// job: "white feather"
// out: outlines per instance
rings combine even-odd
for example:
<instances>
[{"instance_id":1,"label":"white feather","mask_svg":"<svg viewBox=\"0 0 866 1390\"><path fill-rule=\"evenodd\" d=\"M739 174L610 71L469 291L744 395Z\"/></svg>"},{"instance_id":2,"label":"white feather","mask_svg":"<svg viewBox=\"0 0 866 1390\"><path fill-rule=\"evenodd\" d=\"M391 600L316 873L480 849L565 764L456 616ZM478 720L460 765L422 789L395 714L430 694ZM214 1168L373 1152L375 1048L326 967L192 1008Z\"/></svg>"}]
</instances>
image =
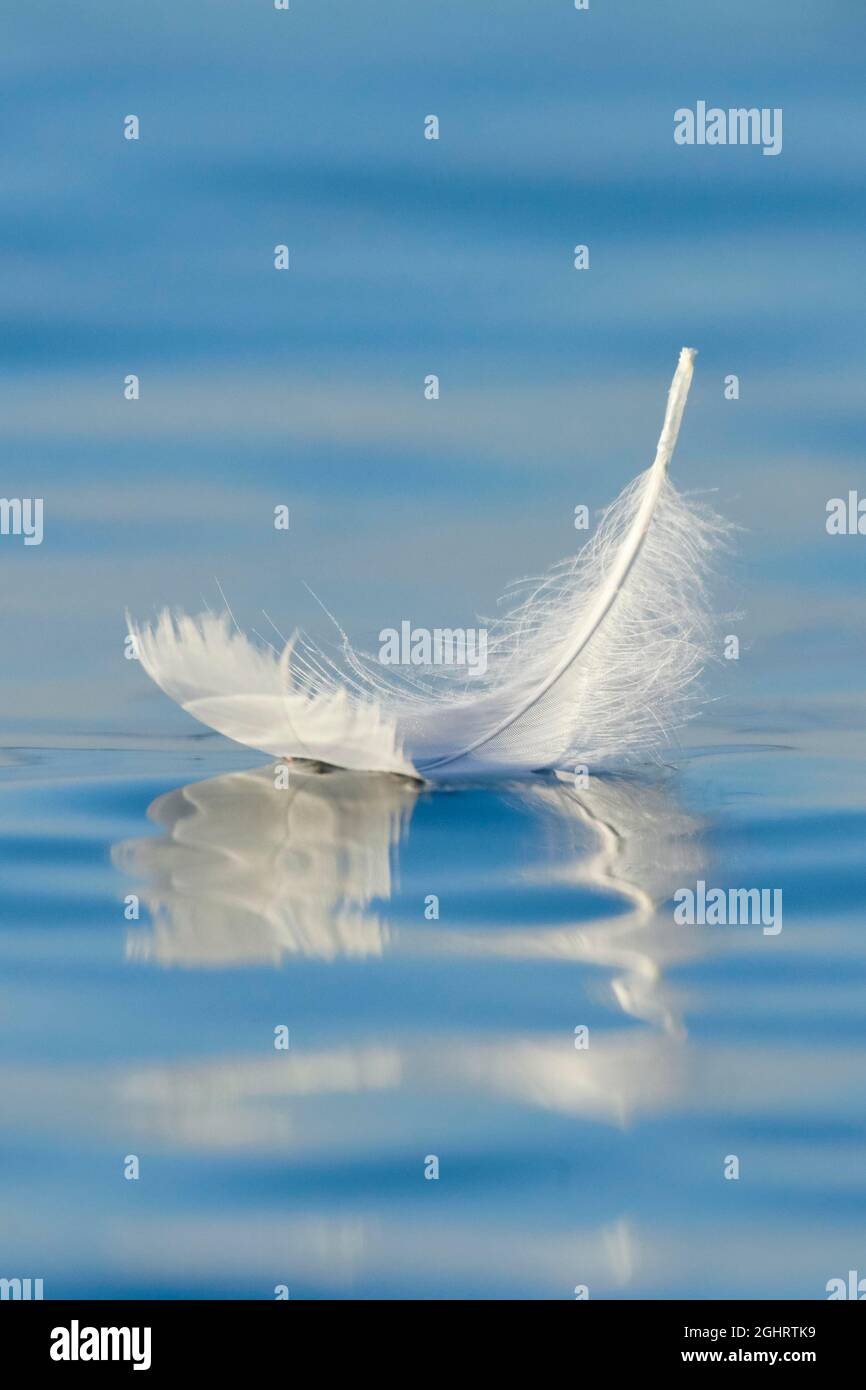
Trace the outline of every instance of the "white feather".
<instances>
[{"instance_id":1,"label":"white feather","mask_svg":"<svg viewBox=\"0 0 866 1390\"><path fill-rule=\"evenodd\" d=\"M153 627L130 625L143 666L160 687L199 720L235 740L274 755L311 759L351 769L394 772L429 779L480 772L510 772L582 764L593 767L653 752L689 714L697 678L708 656L710 632L704 577L709 556L725 530L714 516L684 499L666 477L693 372L694 350L683 348L671 387L654 465L627 487L604 515L594 536L577 555L555 568L488 629L488 667L482 676L454 666L426 668L410 680L353 649L344 635L339 663L309 644L291 640L281 654L250 642L228 615L191 617L163 612Z\"/></svg>"}]
</instances>

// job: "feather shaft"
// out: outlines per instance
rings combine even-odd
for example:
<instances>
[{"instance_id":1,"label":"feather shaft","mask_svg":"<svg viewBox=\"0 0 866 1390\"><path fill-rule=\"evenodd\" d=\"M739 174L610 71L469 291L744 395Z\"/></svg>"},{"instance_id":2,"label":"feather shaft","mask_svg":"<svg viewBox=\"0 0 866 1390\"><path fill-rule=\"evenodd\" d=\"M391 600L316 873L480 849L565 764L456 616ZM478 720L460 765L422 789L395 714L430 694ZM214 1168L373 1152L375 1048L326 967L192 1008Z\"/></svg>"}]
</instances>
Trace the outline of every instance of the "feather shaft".
<instances>
[{"instance_id":1,"label":"feather shaft","mask_svg":"<svg viewBox=\"0 0 866 1390\"><path fill-rule=\"evenodd\" d=\"M578 658L609 612L629 574L639 553L650 524L676 443L693 372L695 350L683 347L669 392L664 421L645 493L630 530L622 543L616 562L569 649L541 684L516 708L489 731L454 753L419 765L422 772L428 772L469 756L512 725L536 704Z\"/></svg>"}]
</instances>

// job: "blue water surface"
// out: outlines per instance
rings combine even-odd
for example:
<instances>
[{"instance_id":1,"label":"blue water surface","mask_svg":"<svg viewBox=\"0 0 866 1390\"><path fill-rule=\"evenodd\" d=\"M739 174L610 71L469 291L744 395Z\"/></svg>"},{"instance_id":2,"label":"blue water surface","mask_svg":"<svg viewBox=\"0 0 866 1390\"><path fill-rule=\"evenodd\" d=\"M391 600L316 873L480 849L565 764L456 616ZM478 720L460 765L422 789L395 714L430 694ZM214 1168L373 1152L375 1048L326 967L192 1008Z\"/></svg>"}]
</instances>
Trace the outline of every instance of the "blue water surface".
<instances>
[{"instance_id":1,"label":"blue water surface","mask_svg":"<svg viewBox=\"0 0 866 1390\"><path fill-rule=\"evenodd\" d=\"M613 1297L825 1297L827 1280L866 1269L866 940L864 936L864 536L828 536L825 507L864 479L864 16L856 5L785 0L631 1L576 11L570 0L293 2L152 0L144 7L83 0L75 6L9 6L0 53L4 195L0 209L0 424L4 496L44 498L43 544L0 535L0 1277L43 1277L47 1297L311 1297ZM124 656L125 614L219 603L218 579L241 623L333 633L309 586L362 645L399 623L470 627L510 582L573 551L578 503L597 514L651 459L669 379L683 343L701 349L673 473L740 528L718 601L741 653L709 674L705 712L658 765L576 787L553 777L432 792L395 779L294 771L278 790L270 763L195 726ZM673 111L697 103L783 109L784 148L676 146ZM677 924L674 894L701 881L712 887L782 890L783 929ZM590 246L590 270L574 271L574 245ZM291 507L289 532L274 531L276 505ZM272 268L279 243L292 252L287 274ZM140 400L123 399L127 374L140 376ZM142 122L138 142L122 138L128 113ZM440 140L423 139L427 114L439 115Z\"/></svg>"}]
</instances>

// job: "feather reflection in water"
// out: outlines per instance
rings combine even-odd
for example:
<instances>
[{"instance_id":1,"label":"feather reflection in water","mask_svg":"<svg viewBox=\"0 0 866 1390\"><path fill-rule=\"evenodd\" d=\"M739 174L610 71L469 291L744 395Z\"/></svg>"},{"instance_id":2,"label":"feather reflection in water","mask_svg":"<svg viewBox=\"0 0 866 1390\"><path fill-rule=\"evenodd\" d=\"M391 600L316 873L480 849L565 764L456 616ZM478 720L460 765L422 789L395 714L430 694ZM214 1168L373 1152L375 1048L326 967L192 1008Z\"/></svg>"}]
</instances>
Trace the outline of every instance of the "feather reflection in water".
<instances>
[{"instance_id":1,"label":"feather reflection in water","mask_svg":"<svg viewBox=\"0 0 866 1390\"><path fill-rule=\"evenodd\" d=\"M625 1128L640 1114L658 1115L676 1107L693 1088L692 1061L664 986L664 969L696 948L695 939L655 910L676 883L701 865L696 823L677 806L669 784L593 779L585 790L548 777L483 792L511 804L515 834L527 842L527 816L542 832L542 846L517 873L524 886L590 888L619 896L625 910L577 920L501 926L424 923L393 912L398 850L420 797L432 797L437 816L454 817L461 791L428 793L401 779L293 769L288 789L275 786L272 766L187 786L157 800L150 811L164 835L127 842L114 850L117 866L150 881L143 895L153 916L153 929L137 928L148 948L130 953L163 965L210 968L277 962L288 956L376 958L390 952L404 959L479 962L498 958L606 968L613 973L613 998L621 1010L650 1022L650 1028L597 1028L589 1051L577 1052L561 1031L444 1029L431 1047L428 1036L399 1030L281 1054L241 1054L141 1064L127 1070L114 1097L125 1123L154 1143L201 1151L250 1150L334 1163L343 1159L400 1155L415 1142L417 1109L456 1145L495 1144L504 1104ZM618 1277L630 1278L631 1254Z\"/></svg>"},{"instance_id":2,"label":"feather reflection in water","mask_svg":"<svg viewBox=\"0 0 866 1390\"><path fill-rule=\"evenodd\" d=\"M567 924L481 929L388 921L376 907L390 900L399 844L407 835L420 788L407 779L334 771L323 774L293 769L288 788L275 787L274 768L267 766L191 785L156 799L148 814L166 833L161 837L127 841L115 847L114 863L124 873L149 883L143 894L154 925L130 933L129 954L171 966L208 967L275 962L291 954L321 958L380 956L386 951L408 956L561 960L610 968L615 974L610 986L622 1011L677 1032L678 1024L664 990L663 967L695 950L695 937L673 930L669 915L659 919L656 907L701 867L697 822L678 807L668 783L592 777L584 790L571 786L566 775L507 784L500 793L523 815L539 817L554 841L548 853L520 873L523 883L567 885L619 895L627 910ZM435 793L446 815L450 795Z\"/></svg>"}]
</instances>

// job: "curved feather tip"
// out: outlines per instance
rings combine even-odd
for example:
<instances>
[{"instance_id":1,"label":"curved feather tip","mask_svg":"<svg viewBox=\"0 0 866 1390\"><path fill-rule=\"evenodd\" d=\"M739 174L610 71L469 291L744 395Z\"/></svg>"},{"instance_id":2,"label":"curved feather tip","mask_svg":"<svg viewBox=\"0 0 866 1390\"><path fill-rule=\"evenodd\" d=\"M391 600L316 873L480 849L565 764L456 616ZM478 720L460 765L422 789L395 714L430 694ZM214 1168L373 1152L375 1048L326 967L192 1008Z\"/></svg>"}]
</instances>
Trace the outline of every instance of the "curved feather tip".
<instances>
[{"instance_id":1,"label":"curved feather tip","mask_svg":"<svg viewBox=\"0 0 866 1390\"><path fill-rule=\"evenodd\" d=\"M590 541L576 554L526 586L524 596L487 628L485 669L454 665L413 666L411 680L344 642L338 662L305 640L291 639L281 651L252 641L237 627L231 614L191 616L164 611L152 625L127 621L142 664L153 680L195 718L232 739L277 757L297 758L358 770L391 772L426 780L465 774L496 774L580 766L590 769L654 755L695 708L696 682L714 645L705 583L709 560L727 529L712 513L679 495L667 477L691 381L696 350L683 347L671 386L654 461L605 511Z\"/></svg>"}]
</instances>

